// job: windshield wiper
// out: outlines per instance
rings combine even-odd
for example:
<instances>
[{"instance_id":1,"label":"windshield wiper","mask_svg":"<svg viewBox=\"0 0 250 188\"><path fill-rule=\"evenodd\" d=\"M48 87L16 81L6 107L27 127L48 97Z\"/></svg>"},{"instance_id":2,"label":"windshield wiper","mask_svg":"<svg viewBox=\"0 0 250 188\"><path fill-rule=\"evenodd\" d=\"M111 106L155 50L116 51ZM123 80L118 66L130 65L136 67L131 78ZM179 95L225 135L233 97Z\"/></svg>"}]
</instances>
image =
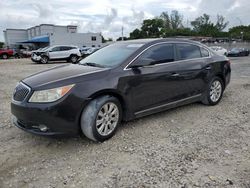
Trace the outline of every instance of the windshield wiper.
<instances>
[{"instance_id":1,"label":"windshield wiper","mask_svg":"<svg viewBox=\"0 0 250 188\"><path fill-rule=\"evenodd\" d=\"M95 63L89 62L84 63L79 65L89 66L96 67L105 68L105 66Z\"/></svg>"}]
</instances>

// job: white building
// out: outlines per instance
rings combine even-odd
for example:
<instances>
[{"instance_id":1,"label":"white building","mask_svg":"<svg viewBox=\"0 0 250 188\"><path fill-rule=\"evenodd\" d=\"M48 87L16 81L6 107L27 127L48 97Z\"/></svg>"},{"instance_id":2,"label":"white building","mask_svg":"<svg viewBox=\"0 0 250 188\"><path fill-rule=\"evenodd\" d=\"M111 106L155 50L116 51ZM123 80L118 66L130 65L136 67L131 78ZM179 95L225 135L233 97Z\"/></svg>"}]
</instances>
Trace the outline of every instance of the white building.
<instances>
[{"instance_id":1,"label":"white building","mask_svg":"<svg viewBox=\"0 0 250 188\"><path fill-rule=\"evenodd\" d=\"M22 44L32 44L36 48L42 47L50 45L75 45L79 47L85 46L88 47L100 47L102 44L102 38L101 33L77 33L77 26L70 25L64 26L55 25L49 24L40 24L42 25L32 27L27 29L5 29L4 34L5 44L11 48L17 47Z\"/></svg>"}]
</instances>

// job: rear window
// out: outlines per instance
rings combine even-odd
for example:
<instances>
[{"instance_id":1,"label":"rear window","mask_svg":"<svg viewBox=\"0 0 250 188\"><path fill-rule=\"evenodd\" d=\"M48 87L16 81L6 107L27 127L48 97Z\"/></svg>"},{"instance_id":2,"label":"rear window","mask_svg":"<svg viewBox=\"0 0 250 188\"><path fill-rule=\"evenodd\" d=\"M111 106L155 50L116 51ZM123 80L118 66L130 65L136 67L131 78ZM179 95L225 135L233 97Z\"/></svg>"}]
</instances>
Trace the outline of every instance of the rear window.
<instances>
[{"instance_id":1,"label":"rear window","mask_svg":"<svg viewBox=\"0 0 250 188\"><path fill-rule=\"evenodd\" d=\"M201 56L201 54L200 47L196 46L197 45L187 44L178 44L176 45L178 56L179 54L179 59L183 60L187 59L200 58Z\"/></svg>"}]
</instances>

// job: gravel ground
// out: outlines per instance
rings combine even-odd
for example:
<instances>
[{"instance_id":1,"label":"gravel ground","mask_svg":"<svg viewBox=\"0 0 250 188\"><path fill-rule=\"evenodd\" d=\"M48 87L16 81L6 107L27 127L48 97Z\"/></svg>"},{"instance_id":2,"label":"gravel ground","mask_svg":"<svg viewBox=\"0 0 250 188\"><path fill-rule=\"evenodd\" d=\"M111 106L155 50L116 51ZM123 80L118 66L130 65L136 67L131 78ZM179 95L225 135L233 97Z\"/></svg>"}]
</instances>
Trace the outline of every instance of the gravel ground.
<instances>
[{"instance_id":1,"label":"gravel ground","mask_svg":"<svg viewBox=\"0 0 250 188\"><path fill-rule=\"evenodd\" d=\"M198 103L185 106L122 124L117 133L112 139L103 143L95 143L85 138L73 138L57 139L35 136L20 130L11 124L10 104L12 92L17 82L21 79L35 72L54 66L56 64L41 65L33 64L29 59L0 61L0 182L0 187L40 187L160 187L177 187L181 188L196 187L207 187L250 188L250 183L250 57L232 58L232 78L230 86L228 87L220 104L211 108Z\"/></svg>"}]
</instances>

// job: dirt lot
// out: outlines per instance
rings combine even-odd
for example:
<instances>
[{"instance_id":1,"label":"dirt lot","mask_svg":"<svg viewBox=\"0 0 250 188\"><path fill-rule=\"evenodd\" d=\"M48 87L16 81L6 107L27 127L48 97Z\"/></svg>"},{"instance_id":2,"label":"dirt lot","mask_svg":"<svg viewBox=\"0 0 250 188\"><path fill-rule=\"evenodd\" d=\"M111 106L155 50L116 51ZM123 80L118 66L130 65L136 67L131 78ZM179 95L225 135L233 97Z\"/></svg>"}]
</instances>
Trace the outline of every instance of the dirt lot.
<instances>
[{"instance_id":1,"label":"dirt lot","mask_svg":"<svg viewBox=\"0 0 250 188\"><path fill-rule=\"evenodd\" d=\"M198 103L185 106L123 124L112 139L103 143L96 143L80 138L54 139L35 136L22 131L12 125L11 121L10 104L12 92L17 82L21 79L35 72L54 66L56 64L40 65L33 64L29 59L0 61L0 183L0 187L91 187L177 187L181 188L196 187L241 187L250 188L250 57L232 58L232 77L231 84L224 93L224 97L219 105L212 107L208 107Z\"/></svg>"}]
</instances>

